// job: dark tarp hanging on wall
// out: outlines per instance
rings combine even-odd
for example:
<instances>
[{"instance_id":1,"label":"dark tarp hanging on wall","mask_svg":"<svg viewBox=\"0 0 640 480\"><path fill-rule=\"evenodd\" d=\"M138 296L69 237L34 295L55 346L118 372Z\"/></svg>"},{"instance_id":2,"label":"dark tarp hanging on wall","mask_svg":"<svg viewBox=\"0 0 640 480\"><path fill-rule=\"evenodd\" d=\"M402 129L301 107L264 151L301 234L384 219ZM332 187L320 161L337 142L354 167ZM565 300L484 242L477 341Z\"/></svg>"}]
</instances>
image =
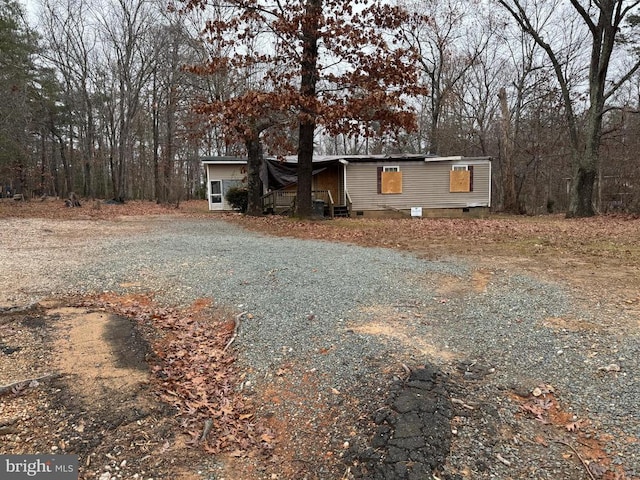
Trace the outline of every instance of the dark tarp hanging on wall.
<instances>
[{"instance_id":1,"label":"dark tarp hanging on wall","mask_svg":"<svg viewBox=\"0 0 640 480\"><path fill-rule=\"evenodd\" d=\"M260 176L263 183L269 190L277 190L292 185L297 184L297 161L283 161L276 159L271 159L265 158L262 165ZM339 163L339 160L327 160L323 161L313 161L313 176L325 170L331 165Z\"/></svg>"}]
</instances>

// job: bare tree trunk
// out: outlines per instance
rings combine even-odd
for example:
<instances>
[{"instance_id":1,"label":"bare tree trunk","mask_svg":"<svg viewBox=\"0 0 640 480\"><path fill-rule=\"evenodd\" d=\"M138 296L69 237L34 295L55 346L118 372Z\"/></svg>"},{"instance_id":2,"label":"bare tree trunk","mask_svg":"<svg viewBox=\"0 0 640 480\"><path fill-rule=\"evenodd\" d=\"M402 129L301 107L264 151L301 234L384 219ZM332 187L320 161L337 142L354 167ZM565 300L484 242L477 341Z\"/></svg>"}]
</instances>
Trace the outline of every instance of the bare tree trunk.
<instances>
[{"instance_id":1,"label":"bare tree trunk","mask_svg":"<svg viewBox=\"0 0 640 480\"><path fill-rule=\"evenodd\" d=\"M124 98L121 97L118 147L116 164L114 170L114 181L113 185L114 191L114 198L120 202L124 202L127 193L124 190L124 167L127 156L128 130L125 118ZM124 91L124 87L121 87L121 95Z\"/></svg>"},{"instance_id":2,"label":"bare tree trunk","mask_svg":"<svg viewBox=\"0 0 640 480\"><path fill-rule=\"evenodd\" d=\"M500 101L501 112L502 116L501 121L501 159L504 166L502 184L503 182L503 208L505 212L512 213L519 213L519 209L515 181L515 174L513 160L513 141L511 133L511 124L509 107L508 107L505 88L503 86L498 93Z\"/></svg>"},{"instance_id":3,"label":"bare tree trunk","mask_svg":"<svg viewBox=\"0 0 640 480\"><path fill-rule=\"evenodd\" d=\"M85 108L87 108L86 124L87 131L84 172L84 195L87 197L95 198L95 188L92 176L92 172L95 161L94 147L95 137L95 129L93 111L93 105L88 94L87 87L85 86L84 96L85 98Z\"/></svg>"},{"instance_id":4,"label":"bare tree trunk","mask_svg":"<svg viewBox=\"0 0 640 480\"><path fill-rule=\"evenodd\" d=\"M588 159L587 155L578 155L578 159L574 161L575 167L571 186L568 217L585 217L592 216L596 213L593 207L593 195L596 172L591 164L594 159Z\"/></svg>"},{"instance_id":5,"label":"bare tree trunk","mask_svg":"<svg viewBox=\"0 0 640 480\"><path fill-rule=\"evenodd\" d=\"M58 142L60 157L62 163L63 169L63 174L64 183L62 188L59 193L61 197L65 197L66 198L71 191L71 179L69 162L66 155L66 149L64 141L62 137L58 134L54 134L56 137Z\"/></svg>"},{"instance_id":6,"label":"bare tree trunk","mask_svg":"<svg viewBox=\"0 0 640 480\"><path fill-rule=\"evenodd\" d=\"M262 162L262 151L259 134L245 140L245 145L248 153L247 170L247 182L248 196L247 215L256 216L260 216L263 214L262 201L262 183L259 175Z\"/></svg>"},{"instance_id":7,"label":"bare tree trunk","mask_svg":"<svg viewBox=\"0 0 640 480\"><path fill-rule=\"evenodd\" d=\"M170 80L167 90L166 125L165 151L163 169L164 201L168 203L172 201L172 197L179 198L178 185L172 181L172 176L174 168L175 157L174 146L175 124L175 103L176 89Z\"/></svg>"},{"instance_id":8,"label":"bare tree trunk","mask_svg":"<svg viewBox=\"0 0 640 480\"><path fill-rule=\"evenodd\" d=\"M594 189L599 167L599 154L602 131L602 113L604 109L604 84L590 86L592 98L597 103L590 107L588 114L588 120L585 134L586 138L586 144L583 150L577 152L573 162L574 170L570 195L570 202L568 216L573 217L584 217L593 216L596 212L594 208Z\"/></svg>"},{"instance_id":9,"label":"bare tree trunk","mask_svg":"<svg viewBox=\"0 0 640 480\"><path fill-rule=\"evenodd\" d=\"M316 125L316 109L315 105L317 98L316 86L318 81L318 42L320 35L320 19L322 12L322 0L307 0L302 28L303 45L301 67L301 84L300 91L303 103L300 115L298 155L298 177L296 207L296 215L302 218L309 218L312 213L312 176L313 166L314 136Z\"/></svg>"},{"instance_id":10,"label":"bare tree trunk","mask_svg":"<svg viewBox=\"0 0 640 480\"><path fill-rule=\"evenodd\" d=\"M41 145L40 144L41 152L40 181L40 195L43 195L47 193L46 180L46 134L43 130L40 135ZM0 183L0 189L2 189L2 185Z\"/></svg>"},{"instance_id":11,"label":"bare tree trunk","mask_svg":"<svg viewBox=\"0 0 640 480\"><path fill-rule=\"evenodd\" d=\"M153 71L152 90L152 104L151 108L152 114L152 127L153 149L154 190L154 196L157 203L161 203L161 193L159 152L159 111L158 113L159 104L157 80L157 68Z\"/></svg>"},{"instance_id":12,"label":"bare tree trunk","mask_svg":"<svg viewBox=\"0 0 640 480\"><path fill-rule=\"evenodd\" d=\"M52 188L52 192L53 196L60 196L60 192L59 177L56 158L54 151L55 138L54 140L53 135L51 133L51 147L52 149L49 164L49 169L51 177Z\"/></svg>"},{"instance_id":13,"label":"bare tree trunk","mask_svg":"<svg viewBox=\"0 0 640 480\"><path fill-rule=\"evenodd\" d=\"M63 163L64 168L65 180L66 189L65 196L69 193L74 191L74 177L73 173L74 157L74 143L75 139L74 134L74 125L68 124L69 132L68 151L69 153L67 162Z\"/></svg>"},{"instance_id":14,"label":"bare tree trunk","mask_svg":"<svg viewBox=\"0 0 640 480\"><path fill-rule=\"evenodd\" d=\"M298 163L297 175L298 179L296 202L296 215L301 218L307 218L311 216L312 212L312 184L313 180L312 175L313 167L312 163L313 155L313 141L315 129L315 122L300 123L299 132Z\"/></svg>"}]
</instances>

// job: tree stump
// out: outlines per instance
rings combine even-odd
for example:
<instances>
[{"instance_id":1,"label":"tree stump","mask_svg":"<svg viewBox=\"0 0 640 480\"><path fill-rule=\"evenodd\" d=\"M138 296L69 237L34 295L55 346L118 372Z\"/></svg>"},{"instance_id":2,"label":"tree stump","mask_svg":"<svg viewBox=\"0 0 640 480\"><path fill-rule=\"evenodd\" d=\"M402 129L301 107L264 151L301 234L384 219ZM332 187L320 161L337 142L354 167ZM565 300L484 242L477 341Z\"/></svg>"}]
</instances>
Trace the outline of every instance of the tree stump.
<instances>
[{"instance_id":1,"label":"tree stump","mask_svg":"<svg viewBox=\"0 0 640 480\"><path fill-rule=\"evenodd\" d=\"M81 207L81 204L78 198L74 192L69 193L69 198L65 200L65 206L69 207L70 208L77 207Z\"/></svg>"}]
</instances>

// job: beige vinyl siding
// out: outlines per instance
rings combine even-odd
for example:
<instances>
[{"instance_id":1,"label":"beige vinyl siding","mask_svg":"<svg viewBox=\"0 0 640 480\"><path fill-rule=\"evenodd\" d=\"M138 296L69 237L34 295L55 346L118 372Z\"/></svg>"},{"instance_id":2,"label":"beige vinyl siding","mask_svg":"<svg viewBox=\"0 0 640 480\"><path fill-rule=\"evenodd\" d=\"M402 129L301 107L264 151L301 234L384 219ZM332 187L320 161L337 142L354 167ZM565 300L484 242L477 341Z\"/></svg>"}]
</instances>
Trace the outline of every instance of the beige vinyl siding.
<instances>
[{"instance_id":1,"label":"beige vinyl siding","mask_svg":"<svg viewBox=\"0 0 640 480\"><path fill-rule=\"evenodd\" d=\"M246 173L242 173L243 170L246 170L246 166L242 165L208 165L209 173L208 179L213 180L242 180L246 175Z\"/></svg>"},{"instance_id":2,"label":"beige vinyl siding","mask_svg":"<svg viewBox=\"0 0 640 480\"><path fill-rule=\"evenodd\" d=\"M475 161L455 162L455 164L473 165L473 192L455 193L450 193L450 173L453 162L404 162L399 166L402 173L402 193L387 195L377 193L377 168L385 165L385 163L352 163L347 166L347 189L353 203L353 211L382 210L388 208L405 210L412 207L435 208L461 208L473 206L490 206L490 166L488 161Z\"/></svg>"}]
</instances>

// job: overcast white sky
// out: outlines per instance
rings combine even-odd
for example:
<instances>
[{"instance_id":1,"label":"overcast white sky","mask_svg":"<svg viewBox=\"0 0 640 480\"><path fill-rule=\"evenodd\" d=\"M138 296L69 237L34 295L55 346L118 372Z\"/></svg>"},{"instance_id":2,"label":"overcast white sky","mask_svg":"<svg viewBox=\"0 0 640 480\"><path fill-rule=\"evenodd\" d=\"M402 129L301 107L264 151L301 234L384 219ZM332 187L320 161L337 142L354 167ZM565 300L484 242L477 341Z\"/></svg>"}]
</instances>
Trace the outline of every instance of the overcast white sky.
<instances>
[{"instance_id":1,"label":"overcast white sky","mask_svg":"<svg viewBox=\"0 0 640 480\"><path fill-rule=\"evenodd\" d=\"M38 0L19 0L20 3L25 7L25 11L27 15L27 19L30 25L33 26L36 24L37 18L36 14L39 4Z\"/></svg>"}]
</instances>

